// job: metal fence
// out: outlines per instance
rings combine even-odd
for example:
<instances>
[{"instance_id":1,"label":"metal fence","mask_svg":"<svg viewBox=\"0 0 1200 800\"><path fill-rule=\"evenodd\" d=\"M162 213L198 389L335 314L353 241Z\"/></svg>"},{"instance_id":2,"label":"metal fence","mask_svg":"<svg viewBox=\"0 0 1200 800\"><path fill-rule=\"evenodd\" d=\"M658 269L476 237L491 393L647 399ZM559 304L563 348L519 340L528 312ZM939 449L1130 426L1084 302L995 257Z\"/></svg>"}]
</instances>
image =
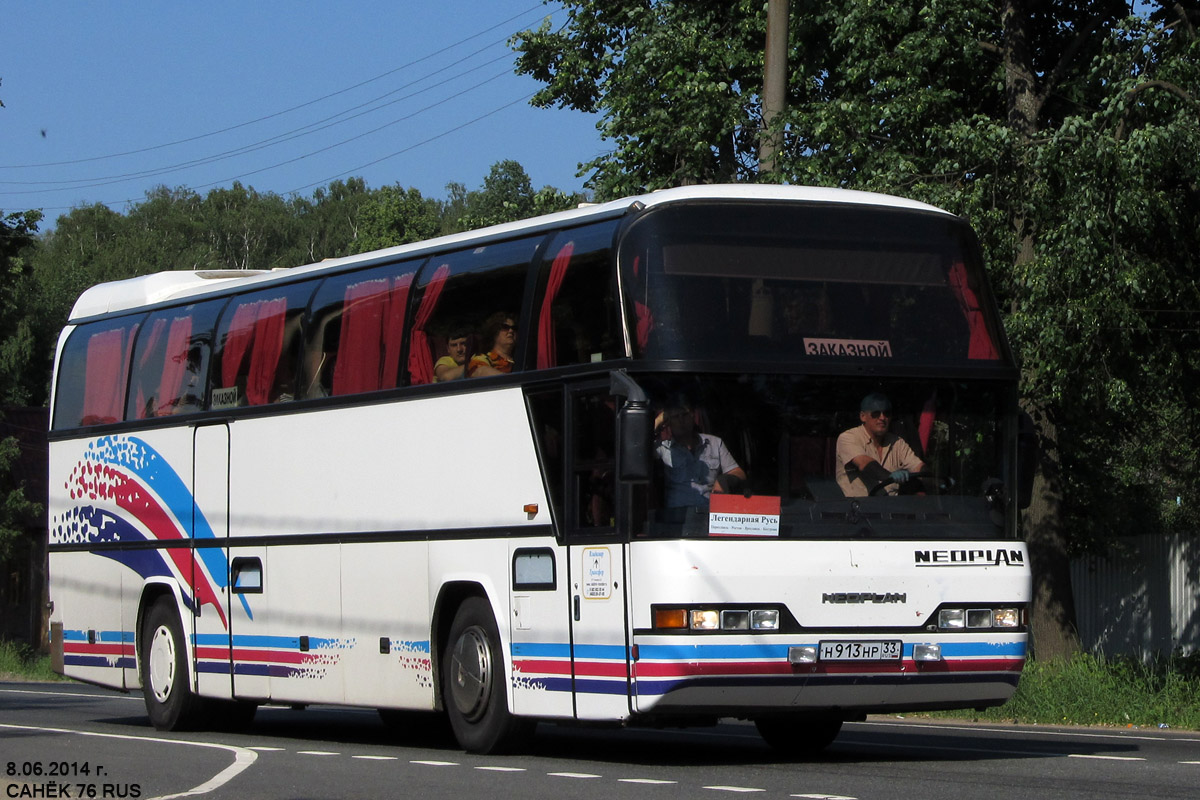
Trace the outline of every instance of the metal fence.
<instances>
[{"instance_id":1,"label":"metal fence","mask_svg":"<svg viewBox=\"0 0 1200 800\"><path fill-rule=\"evenodd\" d=\"M1142 658L1179 651L1191 654L1200 650L1200 535L1147 535L1121 539L1107 557L1088 557L1073 560L1071 570L1079 632L1084 649L1110 656L1133 656Z\"/></svg>"}]
</instances>

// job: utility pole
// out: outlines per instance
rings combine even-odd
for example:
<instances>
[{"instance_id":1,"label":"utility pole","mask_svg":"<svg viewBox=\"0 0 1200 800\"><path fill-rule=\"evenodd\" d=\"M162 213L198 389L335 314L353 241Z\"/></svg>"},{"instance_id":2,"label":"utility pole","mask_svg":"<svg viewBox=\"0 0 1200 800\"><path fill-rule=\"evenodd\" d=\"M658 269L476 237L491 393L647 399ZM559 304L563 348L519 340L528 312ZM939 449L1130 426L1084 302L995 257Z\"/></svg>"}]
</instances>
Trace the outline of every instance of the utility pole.
<instances>
[{"instance_id":1,"label":"utility pole","mask_svg":"<svg viewBox=\"0 0 1200 800\"><path fill-rule=\"evenodd\" d=\"M777 156L782 147L783 131L771 131L773 124L786 107L786 99L789 13L788 0L767 0L767 31L765 47L765 65L763 91L763 129L761 133L759 153L759 174L770 174L777 170Z\"/></svg>"}]
</instances>

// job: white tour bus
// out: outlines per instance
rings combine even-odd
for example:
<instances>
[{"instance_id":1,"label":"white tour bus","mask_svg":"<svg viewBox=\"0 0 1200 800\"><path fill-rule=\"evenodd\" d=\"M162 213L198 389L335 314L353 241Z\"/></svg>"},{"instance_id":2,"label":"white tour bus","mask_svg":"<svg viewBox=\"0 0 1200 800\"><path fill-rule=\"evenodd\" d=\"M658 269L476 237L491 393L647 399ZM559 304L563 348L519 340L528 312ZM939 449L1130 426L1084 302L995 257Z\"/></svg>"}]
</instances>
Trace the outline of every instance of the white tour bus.
<instances>
[{"instance_id":1,"label":"white tour bus","mask_svg":"<svg viewBox=\"0 0 1200 800\"><path fill-rule=\"evenodd\" d=\"M151 722L162 730L247 723L260 703L376 707L387 720L418 710L445 713L462 748L486 753L516 746L538 720L689 726L731 717L752 720L771 745L801 751L826 746L845 722L872 713L998 706L1013 694L1026 657L1031 577L1016 518L1023 501L1016 371L968 224L947 212L900 198L838 190L740 185L680 188L299 268L262 273L166 272L93 287L79 297L58 345L52 402L49 528L51 632L56 669L78 680L144 694ZM909 461L839 465L839 435L858 436L882 417L886 447Z\"/></svg>"}]
</instances>

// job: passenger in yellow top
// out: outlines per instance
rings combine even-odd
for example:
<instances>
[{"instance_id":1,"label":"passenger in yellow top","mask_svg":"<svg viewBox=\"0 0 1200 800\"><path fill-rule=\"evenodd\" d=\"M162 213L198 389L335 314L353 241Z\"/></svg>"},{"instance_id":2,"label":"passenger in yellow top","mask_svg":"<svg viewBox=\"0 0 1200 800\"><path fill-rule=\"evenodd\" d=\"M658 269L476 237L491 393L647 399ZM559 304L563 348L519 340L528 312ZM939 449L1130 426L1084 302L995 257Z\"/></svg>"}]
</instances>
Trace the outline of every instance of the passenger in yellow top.
<instances>
[{"instance_id":1,"label":"passenger in yellow top","mask_svg":"<svg viewBox=\"0 0 1200 800\"><path fill-rule=\"evenodd\" d=\"M464 377L466 371L468 331L465 326L456 326L449 329L447 341L447 355L439 358L434 367L434 382L443 382L458 379Z\"/></svg>"},{"instance_id":2,"label":"passenger in yellow top","mask_svg":"<svg viewBox=\"0 0 1200 800\"><path fill-rule=\"evenodd\" d=\"M468 377L479 377L511 373L513 369L517 332L514 315L506 312L497 312L486 319L481 332L481 341L491 345L487 352L473 356L467 367Z\"/></svg>"},{"instance_id":3,"label":"passenger in yellow top","mask_svg":"<svg viewBox=\"0 0 1200 800\"><path fill-rule=\"evenodd\" d=\"M887 493L894 495L917 473L925 471L925 465L904 439L890 432L892 406L887 396L881 393L871 393L863 399L860 408L860 426L843 432L838 438L836 446L836 481L847 497L866 496L884 486Z\"/></svg>"}]
</instances>

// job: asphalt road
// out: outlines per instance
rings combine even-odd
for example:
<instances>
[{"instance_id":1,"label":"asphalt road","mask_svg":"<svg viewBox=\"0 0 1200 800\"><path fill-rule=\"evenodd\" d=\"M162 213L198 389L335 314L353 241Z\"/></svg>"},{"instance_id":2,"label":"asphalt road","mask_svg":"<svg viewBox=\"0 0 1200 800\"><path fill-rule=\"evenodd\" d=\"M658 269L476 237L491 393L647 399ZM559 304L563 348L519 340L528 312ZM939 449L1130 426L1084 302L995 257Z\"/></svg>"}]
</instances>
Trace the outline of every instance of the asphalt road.
<instances>
[{"instance_id":1,"label":"asphalt road","mask_svg":"<svg viewBox=\"0 0 1200 800\"><path fill-rule=\"evenodd\" d=\"M705 729L652 731L540 726L526 754L512 756L468 756L425 724L397 730L383 725L374 712L320 707L305 710L265 707L245 733L158 733L150 727L139 695L124 695L78 684L0 683L0 797L234 798L251 799L413 798L431 800L494 797L626 800L666 800L751 794L763 797L953 800L1018 799L1200 798L1200 734L1174 731L1052 728L938 723L884 717L847 725L836 742L818 758L788 761L763 745L752 726L733 723Z\"/></svg>"}]
</instances>

